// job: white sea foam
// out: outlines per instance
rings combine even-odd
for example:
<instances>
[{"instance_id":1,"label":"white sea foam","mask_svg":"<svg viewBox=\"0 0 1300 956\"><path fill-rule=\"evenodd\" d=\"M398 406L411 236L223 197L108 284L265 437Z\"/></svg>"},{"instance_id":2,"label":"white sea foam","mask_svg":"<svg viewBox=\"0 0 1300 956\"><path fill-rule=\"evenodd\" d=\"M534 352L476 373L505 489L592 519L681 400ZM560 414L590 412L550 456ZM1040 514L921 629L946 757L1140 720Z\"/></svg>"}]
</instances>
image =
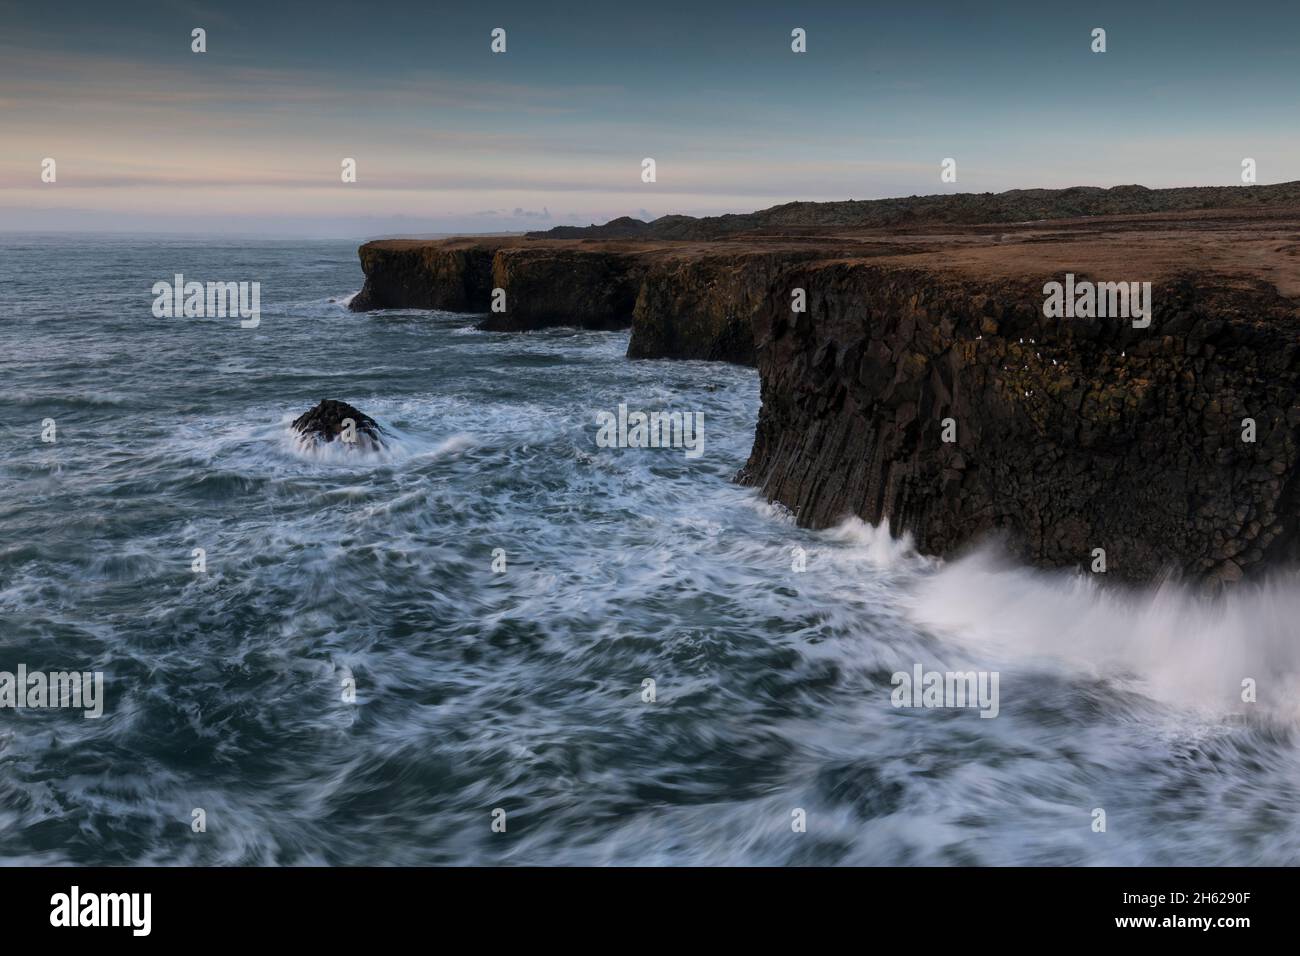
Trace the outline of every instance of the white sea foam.
<instances>
[{"instance_id":1,"label":"white sea foam","mask_svg":"<svg viewBox=\"0 0 1300 956\"><path fill-rule=\"evenodd\" d=\"M930 565L930 561L917 553L911 535L906 533L896 537L891 533L888 520L877 526L864 521L852 516L828 531L829 539L847 544L851 551L864 558L876 568L894 570L917 570Z\"/></svg>"},{"instance_id":2,"label":"white sea foam","mask_svg":"<svg viewBox=\"0 0 1300 956\"><path fill-rule=\"evenodd\" d=\"M1114 682L1167 703L1219 714L1265 713L1285 719L1300 719L1300 640L1295 635L1295 622L1300 619L1300 584L1294 574L1282 574L1259 584L1241 584L1225 592L1210 594L1190 585L1167 582L1147 587L1127 588L1096 575L1079 572L1046 572L1013 565L988 548L943 566L937 573L919 580L908 599L912 620L967 648L1063 668L1076 675ZM1257 682L1258 703L1242 701L1243 679Z\"/></svg>"},{"instance_id":3,"label":"white sea foam","mask_svg":"<svg viewBox=\"0 0 1300 956\"><path fill-rule=\"evenodd\" d=\"M12 660L47 655L107 674L103 720L53 713L0 739L0 825L7 837L3 862L307 864L443 863L1294 864L1300 861L1300 751L1279 702L1297 668L1288 628L1300 604L1286 579L1213 598L1179 586L1132 591L1011 565L983 552L947 564L918 555L906 540L856 520L815 532L730 478L749 456L760 395L755 371L729 365L625 361L628 333L457 335L468 318L415 310L350 321L346 349L323 326L344 320L295 246L267 246L279 302L267 336L233 336L204 324L135 324L104 293L100 257L76 242L52 256L0 257L0 269L57 269L31 322L0 323L11 398L55 405L60 443L14 442L5 468L15 487L1 511L0 596L0 645ZM687 395L715 423L704 457L612 454L596 446L588 411L626 401L648 408L679 405ZM1000 670L1000 716L891 707L890 673L921 663L928 670ZM294 448L288 423L324 394L350 399L389 431L386 453ZM131 399L119 406L59 408L107 383ZM330 289L355 283L355 246L338 245ZM128 279L169 249L121 245ZM176 839L190 808L206 808L211 828L203 839ZM509 809L510 838L490 834L484 807ZM68 295L100 310L95 322L65 318ZM66 364L67 392L47 393L52 355ZM1238 703L1240 677L1258 678L1259 705ZM1108 810L1110 833L1092 833L1091 808ZM808 810L808 833L791 832L792 807ZM658 701L642 702L644 679L656 679ZM193 548L206 550L206 572L191 570ZM343 679L356 679L356 703L341 698Z\"/></svg>"}]
</instances>

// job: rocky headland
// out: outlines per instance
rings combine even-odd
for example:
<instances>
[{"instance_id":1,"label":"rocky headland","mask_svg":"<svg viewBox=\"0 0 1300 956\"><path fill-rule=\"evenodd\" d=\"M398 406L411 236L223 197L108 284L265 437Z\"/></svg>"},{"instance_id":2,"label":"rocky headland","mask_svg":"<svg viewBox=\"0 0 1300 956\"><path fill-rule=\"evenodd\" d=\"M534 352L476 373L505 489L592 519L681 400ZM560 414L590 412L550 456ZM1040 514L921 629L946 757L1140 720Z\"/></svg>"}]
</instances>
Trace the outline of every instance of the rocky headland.
<instances>
[{"instance_id":1,"label":"rocky headland","mask_svg":"<svg viewBox=\"0 0 1300 956\"><path fill-rule=\"evenodd\" d=\"M1045 567L1094 566L1100 548L1110 577L1146 582L1169 570L1197 580L1233 581L1297 559L1300 486L1300 184L1179 190L1028 190L989 196L945 196L858 203L793 204L739 217L621 220L602 226L517 237L367 242L359 251L366 282L351 308L424 308L483 314L486 329L525 330L560 324L631 329L628 357L720 360L757 365L763 398L753 451L738 478L789 507L804 526L823 527L852 514L911 533L922 551L946 556L991 533L1026 560ZM1047 316L1044 286L1068 276L1079 283L1150 283L1150 316ZM504 290L504 311L490 312L496 289Z\"/></svg>"}]
</instances>

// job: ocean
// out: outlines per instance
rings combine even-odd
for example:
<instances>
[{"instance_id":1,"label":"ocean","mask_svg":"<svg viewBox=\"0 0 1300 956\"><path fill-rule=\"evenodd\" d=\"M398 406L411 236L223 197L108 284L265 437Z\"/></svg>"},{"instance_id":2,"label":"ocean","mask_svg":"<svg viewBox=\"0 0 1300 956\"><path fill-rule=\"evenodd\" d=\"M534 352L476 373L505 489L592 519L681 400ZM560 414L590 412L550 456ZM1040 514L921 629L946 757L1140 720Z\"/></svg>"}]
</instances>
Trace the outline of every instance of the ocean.
<instances>
[{"instance_id":1,"label":"ocean","mask_svg":"<svg viewBox=\"0 0 1300 956\"><path fill-rule=\"evenodd\" d=\"M755 369L698 362L626 360L628 333L559 329L519 335L475 331L473 317L421 310L351 314L343 304L362 284L355 243L76 236L1 237L0 254L0 672L102 672L102 717L67 708L0 707L0 864L492 864L1239 865L1300 863L1299 584L1289 575L1214 597L1170 581L1134 591L1104 584L1104 575L1029 570L1002 558L991 544L946 563L917 554L906 540L853 519L816 532L731 479L748 457L761 396ZM178 273L197 281L260 281L261 324L243 329L237 318L155 318L151 286ZM598 414L632 409L703 414L703 453L598 444ZM287 425L326 397L351 402L389 431L383 451L304 447ZM895 706L898 673L997 674L996 717L971 706Z\"/></svg>"}]
</instances>

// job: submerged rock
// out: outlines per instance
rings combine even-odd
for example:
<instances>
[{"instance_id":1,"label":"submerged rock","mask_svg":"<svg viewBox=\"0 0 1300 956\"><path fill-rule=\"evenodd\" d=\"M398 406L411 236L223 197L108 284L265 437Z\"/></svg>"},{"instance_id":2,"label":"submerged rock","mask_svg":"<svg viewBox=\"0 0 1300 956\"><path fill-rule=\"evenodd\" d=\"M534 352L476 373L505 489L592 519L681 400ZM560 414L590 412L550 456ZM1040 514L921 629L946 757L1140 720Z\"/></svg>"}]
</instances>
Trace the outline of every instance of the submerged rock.
<instances>
[{"instance_id":1,"label":"submerged rock","mask_svg":"<svg viewBox=\"0 0 1300 956\"><path fill-rule=\"evenodd\" d=\"M291 428L301 436L303 440L316 443L329 443L337 440L346 444L353 444L363 449L383 448L382 429L377 422L346 402L325 399L292 422Z\"/></svg>"}]
</instances>

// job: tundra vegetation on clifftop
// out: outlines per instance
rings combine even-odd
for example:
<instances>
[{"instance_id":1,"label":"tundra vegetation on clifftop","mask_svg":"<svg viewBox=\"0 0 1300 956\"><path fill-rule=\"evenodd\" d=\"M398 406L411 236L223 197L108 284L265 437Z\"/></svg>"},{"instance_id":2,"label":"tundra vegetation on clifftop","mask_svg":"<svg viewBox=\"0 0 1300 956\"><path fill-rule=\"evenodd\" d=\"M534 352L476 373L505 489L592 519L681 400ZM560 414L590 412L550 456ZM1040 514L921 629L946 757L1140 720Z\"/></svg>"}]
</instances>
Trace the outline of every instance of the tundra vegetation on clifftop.
<instances>
[{"instance_id":1,"label":"tundra vegetation on clifftop","mask_svg":"<svg viewBox=\"0 0 1300 956\"><path fill-rule=\"evenodd\" d=\"M999 534L1012 550L1039 565L1095 567L1099 550L1109 575L1140 582L1172 570L1194 578L1229 581L1297 558L1300 325L1300 184L1188 190L1043 190L860 203L795 204L741 217L640 224L631 219L572 236L369 242L360 251L367 282L352 308L427 308L487 313L494 289L505 289L506 309L483 322L488 329L519 330L562 324L598 328L632 327L629 357L714 359L758 365L763 398L754 449L739 477L790 508L802 524L821 528L852 514L911 533L922 551L945 556L990 533ZM1069 275L1097 283L1151 282L1153 313L1147 326L1122 318L1066 318L1044 315L1044 287ZM1138 213L1006 223L1010 211L1063 216L1120 205Z\"/></svg>"}]
</instances>

